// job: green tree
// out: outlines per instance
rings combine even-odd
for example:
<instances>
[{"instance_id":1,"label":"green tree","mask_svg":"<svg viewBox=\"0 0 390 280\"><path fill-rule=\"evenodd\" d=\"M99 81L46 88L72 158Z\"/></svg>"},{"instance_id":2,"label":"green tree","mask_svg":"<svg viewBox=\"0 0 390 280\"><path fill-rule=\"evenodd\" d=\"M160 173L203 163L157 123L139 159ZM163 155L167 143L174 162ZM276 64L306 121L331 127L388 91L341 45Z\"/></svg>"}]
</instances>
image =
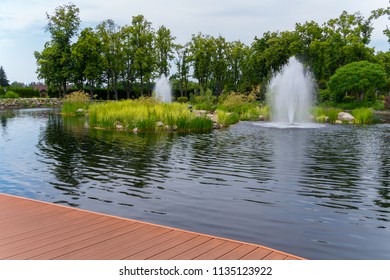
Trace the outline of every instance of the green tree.
<instances>
[{"instance_id":1,"label":"green tree","mask_svg":"<svg viewBox=\"0 0 390 280\"><path fill-rule=\"evenodd\" d=\"M57 7L53 15L47 14L48 23L47 28L48 31L51 35L51 41L46 43L44 49L41 53L37 52L34 53L37 63L38 68L37 69L38 77L45 79L46 83L50 86L58 88L60 95L66 93L67 83L71 78L73 67L73 62L71 58L71 52L72 38L76 36L80 25L79 10L76 6L72 4Z\"/></svg>"},{"instance_id":2,"label":"green tree","mask_svg":"<svg viewBox=\"0 0 390 280\"><path fill-rule=\"evenodd\" d=\"M115 100L118 100L118 85L119 81L123 68L123 48L121 38L120 28L113 20L109 19L104 21L97 26L97 34L99 38L101 43L102 63L103 71L107 85L107 99L110 99L109 93L110 87L114 92L114 96Z\"/></svg>"},{"instance_id":3,"label":"green tree","mask_svg":"<svg viewBox=\"0 0 390 280\"><path fill-rule=\"evenodd\" d=\"M0 85L1 87L5 87L9 86L9 82L7 78L6 74L2 66L0 66ZM1 88L0 90L2 90Z\"/></svg>"},{"instance_id":4,"label":"green tree","mask_svg":"<svg viewBox=\"0 0 390 280\"><path fill-rule=\"evenodd\" d=\"M151 22L147 21L143 15L133 16L131 29L132 33L132 44L135 50L134 57L134 61L133 65L135 70L136 75L139 79L141 87L141 95L144 96L144 85L145 81L151 82L150 81L153 72L155 68L156 60L155 52L153 47L154 35L154 31L151 25Z\"/></svg>"},{"instance_id":5,"label":"green tree","mask_svg":"<svg viewBox=\"0 0 390 280\"><path fill-rule=\"evenodd\" d=\"M174 58L174 43L175 37L171 36L171 31L164 26L161 26L156 33L155 42L156 56L156 60L158 71L159 76L163 74L168 77L171 64L170 66L169 62Z\"/></svg>"},{"instance_id":6,"label":"green tree","mask_svg":"<svg viewBox=\"0 0 390 280\"><path fill-rule=\"evenodd\" d=\"M179 81L180 93L182 97L185 96L189 97L188 96L187 91L188 93L188 83L190 67L189 56L189 48L188 44L187 44L183 46L181 45L177 45L175 46L176 56L174 60L176 65L177 72L175 76L176 76Z\"/></svg>"},{"instance_id":7,"label":"green tree","mask_svg":"<svg viewBox=\"0 0 390 280\"><path fill-rule=\"evenodd\" d=\"M228 63L227 56L227 43L225 39L221 36L216 38L212 38L214 48L213 49L211 59L211 64L212 76L214 84L214 91L217 95L221 94L224 88L226 82L227 76Z\"/></svg>"},{"instance_id":8,"label":"green tree","mask_svg":"<svg viewBox=\"0 0 390 280\"><path fill-rule=\"evenodd\" d=\"M209 85L210 80L212 71L212 58L214 46L213 45L214 40L211 36L198 33L198 35L193 35L191 41L189 45L190 51L190 59L192 63L194 70L193 75L198 81L199 86L201 91L203 91L207 89Z\"/></svg>"},{"instance_id":9,"label":"green tree","mask_svg":"<svg viewBox=\"0 0 390 280\"><path fill-rule=\"evenodd\" d=\"M122 77L124 86L126 90L128 100L130 97L131 91L134 83L136 79L136 75L134 63L135 63L135 57L136 47L134 43L132 27L130 26L124 26L121 30L121 39L123 47L123 66Z\"/></svg>"},{"instance_id":10,"label":"green tree","mask_svg":"<svg viewBox=\"0 0 390 280\"><path fill-rule=\"evenodd\" d=\"M96 33L92 28L85 28L81 33L79 37L77 42L73 45L72 52L72 58L74 66L74 80L76 84L81 84L82 88L85 81L90 89L91 96L93 96L93 92L97 84L101 79L102 74L103 70L102 43Z\"/></svg>"},{"instance_id":11,"label":"green tree","mask_svg":"<svg viewBox=\"0 0 390 280\"><path fill-rule=\"evenodd\" d=\"M360 61L351 63L339 68L330 79L327 85L335 102L342 102L346 96L350 96L356 100L361 100L373 101L375 100L376 92L386 86L386 72L379 64L371 63L367 61Z\"/></svg>"},{"instance_id":12,"label":"green tree","mask_svg":"<svg viewBox=\"0 0 390 280\"><path fill-rule=\"evenodd\" d=\"M227 82L226 87L228 91L244 91L247 89L247 85L245 82L245 71L247 67L248 56L248 52L249 48L239 41L235 41L233 42L229 42L226 49L227 65L228 66L227 73Z\"/></svg>"}]
</instances>

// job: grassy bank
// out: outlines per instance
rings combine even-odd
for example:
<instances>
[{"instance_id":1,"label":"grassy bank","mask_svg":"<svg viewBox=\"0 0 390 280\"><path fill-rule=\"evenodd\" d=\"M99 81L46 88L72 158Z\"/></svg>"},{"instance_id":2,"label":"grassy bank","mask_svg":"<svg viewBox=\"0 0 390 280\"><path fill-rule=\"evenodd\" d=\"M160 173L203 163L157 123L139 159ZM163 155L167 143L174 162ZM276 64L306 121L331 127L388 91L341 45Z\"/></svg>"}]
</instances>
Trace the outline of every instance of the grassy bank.
<instances>
[{"instance_id":1,"label":"grassy bank","mask_svg":"<svg viewBox=\"0 0 390 280\"><path fill-rule=\"evenodd\" d=\"M162 103L152 98L141 98L137 100L128 100L116 102L95 103L90 105L88 109L89 113L89 126L109 129L147 131L154 131L173 130L181 132L202 132L211 131L213 126L213 122L205 116L197 116L189 110L186 104L174 103Z\"/></svg>"},{"instance_id":2,"label":"grassy bank","mask_svg":"<svg viewBox=\"0 0 390 280\"><path fill-rule=\"evenodd\" d=\"M338 120L338 114L344 110L340 108L330 107L324 107L318 106L320 107L314 107L312 110L313 119L317 122L322 123L328 123L335 124ZM353 109L350 113L355 119L354 124L371 124L376 122L374 115L374 110L371 108L367 108L361 107L363 108L359 108Z\"/></svg>"}]
</instances>

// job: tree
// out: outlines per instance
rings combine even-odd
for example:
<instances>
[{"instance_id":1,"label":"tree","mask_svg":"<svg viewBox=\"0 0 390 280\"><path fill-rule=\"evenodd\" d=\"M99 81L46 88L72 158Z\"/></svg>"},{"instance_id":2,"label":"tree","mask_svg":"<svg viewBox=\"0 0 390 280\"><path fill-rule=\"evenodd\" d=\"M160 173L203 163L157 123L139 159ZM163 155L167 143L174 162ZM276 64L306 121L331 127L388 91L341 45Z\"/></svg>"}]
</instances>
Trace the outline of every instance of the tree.
<instances>
[{"instance_id":1,"label":"tree","mask_svg":"<svg viewBox=\"0 0 390 280\"><path fill-rule=\"evenodd\" d=\"M175 46L176 54L175 62L177 70L177 71L176 75L179 81L180 91L181 97L186 96L187 96L188 85L189 73L190 66L189 59L189 48L188 44L187 44L183 46L181 45L177 45Z\"/></svg>"},{"instance_id":2,"label":"tree","mask_svg":"<svg viewBox=\"0 0 390 280\"><path fill-rule=\"evenodd\" d=\"M114 96L117 101L118 99L118 83L121 73L123 69L123 50L121 40L120 28L113 20L109 19L102 22L102 23L97 26L97 33L101 43L102 63L103 71L106 77L107 87L107 99L109 99L109 91L110 85L114 92Z\"/></svg>"},{"instance_id":3,"label":"tree","mask_svg":"<svg viewBox=\"0 0 390 280\"><path fill-rule=\"evenodd\" d=\"M48 85L57 87L60 93L60 95L66 93L67 84L70 79L72 74L73 62L71 58L71 50L72 38L77 35L80 23L79 10L74 4L67 4L69 5L60 6L55 9L54 15L47 14L48 23L47 28L51 35L51 41L47 42L44 49L41 53L37 52L34 53L37 62L38 70L37 68L38 77L45 79Z\"/></svg>"},{"instance_id":4,"label":"tree","mask_svg":"<svg viewBox=\"0 0 390 280\"><path fill-rule=\"evenodd\" d=\"M6 74L2 66L0 66L0 85L1 87L5 87L9 86L9 82L7 78Z\"/></svg>"},{"instance_id":5,"label":"tree","mask_svg":"<svg viewBox=\"0 0 390 280\"><path fill-rule=\"evenodd\" d=\"M132 43L135 49L134 60L134 66L135 72L138 77L140 81L141 89L141 94L143 97L144 91L144 82L149 81L155 68L156 60L155 52L153 47L154 35L154 30L152 29L151 22L147 21L142 15L138 15L133 17L131 29L133 42Z\"/></svg>"},{"instance_id":6,"label":"tree","mask_svg":"<svg viewBox=\"0 0 390 280\"><path fill-rule=\"evenodd\" d=\"M374 101L376 92L386 86L386 72L379 64L371 63L367 61L360 61L351 63L339 68L330 79L327 85L335 102L342 102L345 96L350 96L356 100L361 100Z\"/></svg>"},{"instance_id":7,"label":"tree","mask_svg":"<svg viewBox=\"0 0 390 280\"><path fill-rule=\"evenodd\" d=\"M193 75L198 81L201 91L207 90L211 76L212 70L212 65L211 61L212 61L213 50L214 46L213 45L213 41L214 41L212 37L208 35L203 35L199 32L197 36L193 35L192 40L190 44L190 59L194 68L194 72Z\"/></svg>"},{"instance_id":8,"label":"tree","mask_svg":"<svg viewBox=\"0 0 390 280\"><path fill-rule=\"evenodd\" d=\"M161 26L156 33L155 41L156 57L156 61L159 77L163 74L168 78L170 66L169 62L174 58L173 52L174 53L174 43L175 37L171 36L171 31L164 26Z\"/></svg>"},{"instance_id":9,"label":"tree","mask_svg":"<svg viewBox=\"0 0 390 280\"><path fill-rule=\"evenodd\" d=\"M102 43L96 33L92 28L85 28L81 33L79 37L77 42L73 45L72 52L72 60L74 65L73 72L74 80L76 84L81 84L82 88L85 81L86 81L90 89L91 97L93 96L93 92L97 84L101 78L103 70Z\"/></svg>"}]
</instances>

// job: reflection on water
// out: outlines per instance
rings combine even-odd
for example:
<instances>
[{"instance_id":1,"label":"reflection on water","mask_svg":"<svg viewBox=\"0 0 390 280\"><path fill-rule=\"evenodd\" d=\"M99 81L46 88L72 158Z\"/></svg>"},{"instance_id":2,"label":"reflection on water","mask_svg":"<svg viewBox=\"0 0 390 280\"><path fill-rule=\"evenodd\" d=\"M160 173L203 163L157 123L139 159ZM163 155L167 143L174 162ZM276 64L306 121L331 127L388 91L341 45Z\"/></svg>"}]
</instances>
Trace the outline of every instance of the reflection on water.
<instances>
[{"instance_id":1,"label":"reflection on water","mask_svg":"<svg viewBox=\"0 0 390 280\"><path fill-rule=\"evenodd\" d=\"M309 258L320 259L354 259L359 258L390 259L390 246L388 240L390 232L390 152L388 146L390 142L390 125L363 126L332 126L305 128L287 128L281 129L243 122L228 129L205 134L139 134L112 132L87 128L83 118L62 118L53 112L41 110L37 111L17 111L1 115L0 150L0 191L111 214L262 244Z\"/></svg>"}]
</instances>

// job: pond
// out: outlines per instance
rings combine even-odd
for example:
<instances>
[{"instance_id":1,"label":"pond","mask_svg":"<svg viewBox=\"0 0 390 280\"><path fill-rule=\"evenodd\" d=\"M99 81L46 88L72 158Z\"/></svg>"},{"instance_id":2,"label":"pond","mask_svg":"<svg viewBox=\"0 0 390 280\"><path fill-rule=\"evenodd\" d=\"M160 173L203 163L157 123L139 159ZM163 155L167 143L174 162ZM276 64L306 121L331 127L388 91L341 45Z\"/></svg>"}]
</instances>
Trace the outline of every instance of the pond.
<instances>
[{"instance_id":1,"label":"pond","mask_svg":"<svg viewBox=\"0 0 390 280\"><path fill-rule=\"evenodd\" d=\"M138 134L88 129L83 118L61 118L56 110L40 110L0 111L0 192L101 212L264 245L311 259L390 259L390 124L364 126L330 125L303 128L277 128L252 122L242 122L229 128L205 134Z\"/></svg>"}]
</instances>

